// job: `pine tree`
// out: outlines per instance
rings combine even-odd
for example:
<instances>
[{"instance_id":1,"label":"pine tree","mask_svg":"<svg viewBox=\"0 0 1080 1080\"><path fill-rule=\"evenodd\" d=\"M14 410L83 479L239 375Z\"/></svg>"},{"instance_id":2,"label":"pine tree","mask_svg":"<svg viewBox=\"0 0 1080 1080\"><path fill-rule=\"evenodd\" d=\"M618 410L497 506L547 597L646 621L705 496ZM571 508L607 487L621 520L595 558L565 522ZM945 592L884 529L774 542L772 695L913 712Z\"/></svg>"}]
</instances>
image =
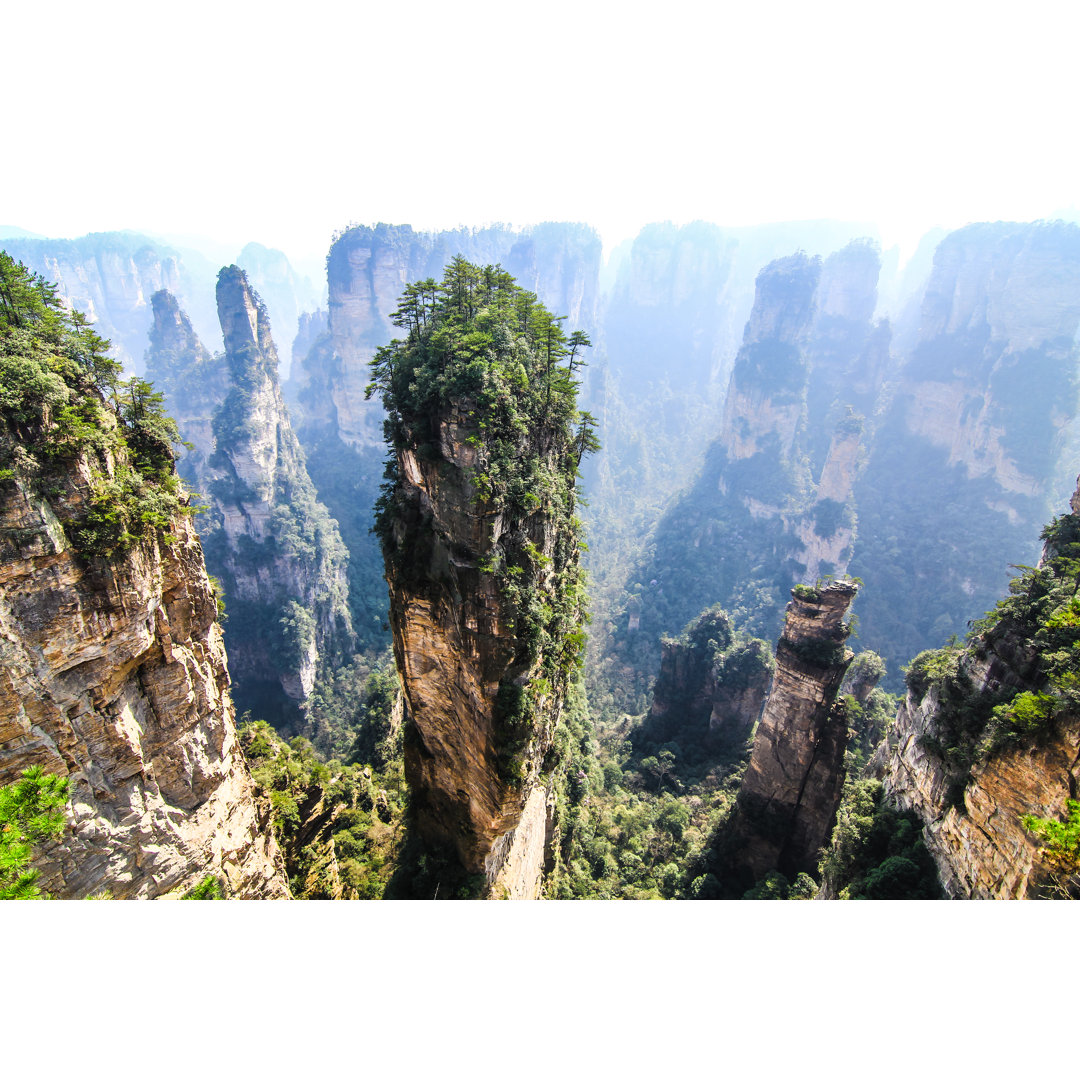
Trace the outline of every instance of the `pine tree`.
<instances>
[{"instance_id":1,"label":"pine tree","mask_svg":"<svg viewBox=\"0 0 1080 1080\"><path fill-rule=\"evenodd\" d=\"M24 770L19 781L0 788L0 900L38 898L41 894L36 882L39 872L29 867L35 845L49 837L60 835L65 823L63 808L69 797L69 781L63 777L45 774L37 765Z\"/></svg>"}]
</instances>

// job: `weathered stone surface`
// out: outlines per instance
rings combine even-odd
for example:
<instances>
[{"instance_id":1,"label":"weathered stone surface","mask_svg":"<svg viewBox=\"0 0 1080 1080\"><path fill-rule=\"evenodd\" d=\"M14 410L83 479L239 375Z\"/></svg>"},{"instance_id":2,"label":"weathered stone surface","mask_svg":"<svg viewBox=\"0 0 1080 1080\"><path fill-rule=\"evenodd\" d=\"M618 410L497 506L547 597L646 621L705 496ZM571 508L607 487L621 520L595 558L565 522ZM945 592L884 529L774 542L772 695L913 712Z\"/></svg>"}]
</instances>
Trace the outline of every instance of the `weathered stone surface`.
<instances>
[{"instance_id":1,"label":"weathered stone surface","mask_svg":"<svg viewBox=\"0 0 1080 1080\"><path fill-rule=\"evenodd\" d=\"M280 389L277 355L266 310L239 267L223 269L218 284L219 317L225 341L224 357L209 357L174 298L164 291L153 296L155 319L147 368L160 378L183 437L195 447L180 463L181 473L210 501L210 511L201 522L209 565L240 609L227 629L236 697L244 708L256 703L276 718L275 706L284 703L283 722L287 722L288 710L311 694L319 660L351 641L351 623L347 607L346 554L335 523L317 501ZM313 616L312 632L293 647L285 648L275 635L283 617L296 617L288 605L294 602Z\"/></svg>"},{"instance_id":2,"label":"weathered stone surface","mask_svg":"<svg viewBox=\"0 0 1080 1080\"><path fill-rule=\"evenodd\" d=\"M935 860L943 887L952 898L1011 899L1040 895L1049 878L1036 838L1021 825L1023 815L1065 820L1067 800L1076 798L1080 779L1080 717L1070 713L1058 718L1051 730L1021 746L1005 746L978 760L966 778L961 806L955 805L955 779L934 747L941 733L941 705L935 685L919 701L909 692L885 741L880 745L871 764L891 800L904 809L913 809L924 824L924 839ZM1046 690L1037 668L1037 643L1007 637L982 640L979 650L969 647L958 660L974 690ZM1069 503L1073 514L1080 512L1080 485ZM1055 553L1046 545L1043 562Z\"/></svg>"},{"instance_id":3,"label":"weathered stone surface","mask_svg":"<svg viewBox=\"0 0 1080 1080\"><path fill-rule=\"evenodd\" d=\"M778 646L774 680L754 742L751 759L739 792L730 845L733 878L751 884L777 869L791 880L800 872L812 872L832 830L844 780L843 757L848 735L846 711L835 700L852 654L843 644L848 634L843 619L858 589L854 584L838 582L818 591L817 598L800 598L795 592L787 608L784 631Z\"/></svg>"},{"instance_id":4,"label":"weathered stone surface","mask_svg":"<svg viewBox=\"0 0 1080 1080\"><path fill-rule=\"evenodd\" d=\"M196 885L206 873L223 876L231 897L286 898L289 893L265 808L255 803L251 779L237 743L222 634L199 542L188 518L178 517L171 526L175 543L144 542L125 557L85 566L69 547L52 508L9 482L0 498L0 760L0 783L11 783L30 764L72 779L72 795L64 837L46 846L36 862L44 892L67 899L107 892L115 898L152 898ZM69 513L85 501L89 479L84 462L71 472L60 508Z\"/></svg>"},{"instance_id":5,"label":"weathered stone surface","mask_svg":"<svg viewBox=\"0 0 1080 1080\"><path fill-rule=\"evenodd\" d=\"M393 547L402 557L386 559L395 652L412 726L405 742L405 762L420 834L431 845L456 852L467 873L484 874L495 895L530 896L537 894L544 861L545 806L547 785L542 769L563 704L557 692L540 699L536 712L540 719L520 756L521 780L509 783L499 758L496 701L501 682L528 683L533 671L516 661L517 642L513 627L506 625L495 575L480 569L509 525L478 496L467 469L475 450L463 441L469 427L464 413L450 412L439 425L442 455L431 461L405 449L399 451L399 515L394 526ZM548 516L538 511L524 522L529 539L547 561L553 555L555 536ZM545 571L539 586L541 594L550 586L550 571Z\"/></svg>"},{"instance_id":6,"label":"weathered stone surface","mask_svg":"<svg viewBox=\"0 0 1080 1080\"><path fill-rule=\"evenodd\" d=\"M912 809L924 823L924 839L938 867L941 882L950 898L1015 899L1037 894L1047 877L1035 837L1020 825L1022 815L1065 820L1067 799L1074 797L1080 777L1080 718L1060 723L1051 738L1034 746L1002 752L976 767L964 791L962 810L950 803L950 779L938 759L919 741L934 734L937 700L933 690L918 704L908 697L873 763L882 777L891 800L904 809ZM971 674L985 681L992 677L989 666Z\"/></svg>"},{"instance_id":7,"label":"weathered stone surface","mask_svg":"<svg viewBox=\"0 0 1080 1080\"><path fill-rule=\"evenodd\" d=\"M735 643L728 619L724 615L718 627L716 614L701 629L690 633L690 641L668 639L662 642L660 671L655 684L649 713L639 732L654 744L674 740L699 746L729 746L746 740L760 716L772 679L765 643L757 640ZM703 646L706 633L723 637L715 651Z\"/></svg>"}]
</instances>

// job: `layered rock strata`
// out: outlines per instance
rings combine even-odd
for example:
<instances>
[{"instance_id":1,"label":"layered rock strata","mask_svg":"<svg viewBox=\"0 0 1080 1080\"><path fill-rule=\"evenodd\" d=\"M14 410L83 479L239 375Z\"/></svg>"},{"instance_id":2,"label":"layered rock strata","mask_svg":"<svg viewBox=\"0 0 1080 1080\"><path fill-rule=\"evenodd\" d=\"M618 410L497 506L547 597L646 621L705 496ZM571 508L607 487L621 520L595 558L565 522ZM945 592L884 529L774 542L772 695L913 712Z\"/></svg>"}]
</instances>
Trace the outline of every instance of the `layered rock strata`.
<instances>
[{"instance_id":1,"label":"layered rock strata","mask_svg":"<svg viewBox=\"0 0 1080 1080\"><path fill-rule=\"evenodd\" d=\"M467 441L473 428L464 414L452 412L439 423L439 455L434 461L405 448L398 453L400 479L392 546L408 562L387 561L394 646L410 720L405 739L406 770L421 835L434 848L454 851L468 874L483 874L494 896L538 897L542 878L548 802L553 788L543 768L562 706L561 697L549 689L536 702L542 720L514 760L517 776L508 775L498 713L505 686L529 686L534 665L521 666L515 626L508 621L498 579L482 567L509 538L510 521L478 499L471 475L478 453ZM558 537L545 515L536 513L523 524L528 541L550 563Z\"/></svg>"},{"instance_id":2,"label":"layered rock strata","mask_svg":"<svg viewBox=\"0 0 1080 1080\"><path fill-rule=\"evenodd\" d=\"M751 759L738 794L729 847L733 881L728 886L754 883L776 869L791 880L800 872L813 872L833 827L844 781L843 759L848 739L848 718L836 697L853 654L843 645L850 631L843 620L858 590L856 585L839 581L819 590L795 589L787 609L783 634L777 647L775 679L755 736Z\"/></svg>"},{"instance_id":3,"label":"layered rock strata","mask_svg":"<svg viewBox=\"0 0 1080 1080\"><path fill-rule=\"evenodd\" d=\"M1024 814L1064 821L1067 800L1076 796L1080 782L1080 719L1075 717L1057 724L1051 736L1029 746L1004 750L976 766L964 788L961 805L956 805L955 780L932 749L940 703L933 689L919 702L908 696L873 763L885 783L887 795L900 808L914 810L924 825L923 838L937 866L942 886L951 899L1017 899L1039 894L1047 882L1046 867L1039 855L1039 840L1020 823ZM1016 679L1012 658L996 656L969 665L967 670L975 686L987 689L1003 686Z\"/></svg>"},{"instance_id":4,"label":"layered rock strata","mask_svg":"<svg viewBox=\"0 0 1080 1080\"><path fill-rule=\"evenodd\" d=\"M71 779L72 793L64 837L45 846L35 862L44 893L65 899L107 894L115 898L153 898L189 889L210 873L223 879L229 897L287 898L288 888L265 808L255 802L250 776L237 742L222 633L199 542L188 517L177 516L169 527L174 540L143 541L126 556L84 563L65 539L61 518L80 512L91 496L93 481L86 461L80 458L64 479L64 496L51 503L33 494L20 482L6 481L0 502L0 785L12 782L30 764Z\"/></svg>"}]
</instances>

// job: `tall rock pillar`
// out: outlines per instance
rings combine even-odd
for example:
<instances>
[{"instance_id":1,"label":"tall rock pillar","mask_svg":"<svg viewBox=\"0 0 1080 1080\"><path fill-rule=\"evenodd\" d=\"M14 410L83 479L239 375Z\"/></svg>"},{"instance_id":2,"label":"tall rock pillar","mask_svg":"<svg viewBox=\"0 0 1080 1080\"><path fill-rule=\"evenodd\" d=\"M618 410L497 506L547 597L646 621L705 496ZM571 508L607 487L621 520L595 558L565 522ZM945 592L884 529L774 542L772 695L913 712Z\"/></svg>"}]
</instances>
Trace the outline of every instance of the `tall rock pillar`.
<instances>
[{"instance_id":1,"label":"tall rock pillar","mask_svg":"<svg viewBox=\"0 0 1080 1080\"><path fill-rule=\"evenodd\" d=\"M797 586L787 607L783 633L778 645L773 686L754 740L751 760L738 795L729 848L734 885L751 885L776 869L791 879L801 872L813 872L833 826L844 780L843 759L847 741L848 719L836 696L853 655L844 643L850 631L843 620L857 592L857 585L838 581L820 590Z\"/></svg>"}]
</instances>

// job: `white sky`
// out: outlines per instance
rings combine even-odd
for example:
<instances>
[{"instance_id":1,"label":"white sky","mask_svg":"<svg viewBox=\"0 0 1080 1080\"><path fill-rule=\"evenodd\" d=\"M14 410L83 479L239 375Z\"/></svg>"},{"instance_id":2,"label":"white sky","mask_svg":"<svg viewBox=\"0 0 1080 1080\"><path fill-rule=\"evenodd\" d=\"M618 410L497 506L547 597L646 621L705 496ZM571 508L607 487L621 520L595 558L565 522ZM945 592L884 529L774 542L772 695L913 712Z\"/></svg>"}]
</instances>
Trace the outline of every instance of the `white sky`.
<instances>
[{"instance_id":1,"label":"white sky","mask_svg":"<svg viewBox=\"0 0 1080 1080\"><path fill-rule=\"evenodd\" d=\"M835 2L633 3L398 0L396 4L198 0L183 4L62 2L18 5L5 12L3 61L8 120L0 182L0 223L59 237L117 228L210 236L237 247L253 239L301 257L324 256L334 230L352 223L405 222L421 227L584 219L614 243L650 221L707 219L727 226L822 217L878 222L885 242L910 246L929 225L1052 216L1077 204L1076 47L1080 5L1054 2Z\"/></svg>"}]
</instances>

